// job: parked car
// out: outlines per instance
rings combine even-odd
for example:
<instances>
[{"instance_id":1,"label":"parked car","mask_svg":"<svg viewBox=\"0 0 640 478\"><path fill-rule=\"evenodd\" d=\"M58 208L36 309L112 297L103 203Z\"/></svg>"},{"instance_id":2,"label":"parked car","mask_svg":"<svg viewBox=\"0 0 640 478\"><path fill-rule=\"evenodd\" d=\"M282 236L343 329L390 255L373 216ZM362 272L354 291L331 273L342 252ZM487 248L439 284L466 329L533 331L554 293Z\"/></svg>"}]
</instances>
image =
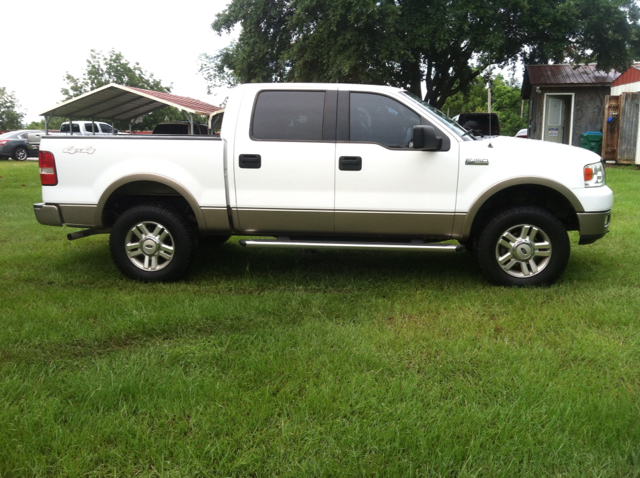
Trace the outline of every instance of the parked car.
<instances>
[{"instance_id":1,"label":"parked car","mask_svg":"<svg viewBox=\"0 0 640 478\"><path fill-rule=\"evenodd\" d=\"M475 132L483 136L496 136L500 134L500 129L498 115L495 113L462 113L452 118L466 130Z\"/></svg>"},{"instance_id":2,"label":"parked car","mask_svg":"<svg viewBox=\"0 0 640 478\"><path fill-rule=\"evenodd\" d=\"M7 159L12 158L16 160L23 161L32 156L37 156L39 152L29 150L27 143L27 134L31 132L42 133L41 131L33 130L20 130L2 134L0 137L0 158Z\"/></svg>"},{"instance_id":3,"label":"parked car","mask_svg":"<svg viewBox=\"0 0 640 478\"><path fill-rule=\"evenodd\" d=\"M515 137L520 138L528 138L528 131L525 127L524 129L520 129L516 134Z\"/></svg>"},{"instance_id":4,"label":"parked car","mask_svg":"<svg viewBox=\"0 0 640 478\"><path fill-rule=\"evenodd\" d=\"M186 121L166 121L158 124L154 129L152 134L177 135L188 135L190 130L190 123ZM207 126L204 124L194 123L194 135L208 135Z\"/></svg>"}]
</instances>

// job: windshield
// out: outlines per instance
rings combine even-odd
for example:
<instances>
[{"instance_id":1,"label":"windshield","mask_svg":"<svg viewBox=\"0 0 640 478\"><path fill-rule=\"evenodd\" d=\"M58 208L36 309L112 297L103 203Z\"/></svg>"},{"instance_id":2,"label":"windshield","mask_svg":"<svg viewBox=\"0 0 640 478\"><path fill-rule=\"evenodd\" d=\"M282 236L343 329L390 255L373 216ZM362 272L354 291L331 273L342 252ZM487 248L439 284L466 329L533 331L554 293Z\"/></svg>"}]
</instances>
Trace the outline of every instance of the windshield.
<instances>
[{"instance_id":1,"label":"windshield","mask_svg":"<svg viewBox=\"0 0 640 478\"><path fill-rule=\"evenodd\" d=\"M470 133L470 132L461 127L458 123L453 120L436 108L430 105L414 94L407 91L402 91L403 95L410 99L413 103L418 105L422 109L427 111L438 118L443 125L460 137L466 137L472 136L472 139L476 139Z\"/></svg>"}]
</instances>

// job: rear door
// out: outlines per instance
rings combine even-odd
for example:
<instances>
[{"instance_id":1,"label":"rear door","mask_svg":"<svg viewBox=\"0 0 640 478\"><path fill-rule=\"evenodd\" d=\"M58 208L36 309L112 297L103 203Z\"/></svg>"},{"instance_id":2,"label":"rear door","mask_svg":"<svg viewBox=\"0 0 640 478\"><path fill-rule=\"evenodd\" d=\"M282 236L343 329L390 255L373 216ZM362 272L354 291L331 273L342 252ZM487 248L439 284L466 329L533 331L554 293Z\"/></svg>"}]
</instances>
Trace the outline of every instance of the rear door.
<instances>
[{"instance_id":1,"label":"rear door","mask_svg":"<svg viewBox=\"0 0 640 478\"><path fill-rule=\"evenodd\" d=\"M335 124L337 92L321 90L275 90L259 91L251 108L252 115L240 115L237 126L233 157L237 218L239 229L246 233L333 233L334 188L335 184ZM243 104L243 111L250 110Z\"/></svg>"},{"instance_id":2,"label":"rear door","mask_svg":"<svg viewBox=\"0 0 640 478\"><path fill-rule=\"evenodd\" d=\"M409 148L413 126L419 124L428 124L429 121L411 108L392 97L374 93L341 91L339 95L338 140L336 147L337 166L336 171L335 222L336 233L357 233L369 235L395 235L449 237L452 231L456 196L458 164L458 145L443 132L438 133L445 140L441 151L417 151Z\"/></svg>"}]
</instances>

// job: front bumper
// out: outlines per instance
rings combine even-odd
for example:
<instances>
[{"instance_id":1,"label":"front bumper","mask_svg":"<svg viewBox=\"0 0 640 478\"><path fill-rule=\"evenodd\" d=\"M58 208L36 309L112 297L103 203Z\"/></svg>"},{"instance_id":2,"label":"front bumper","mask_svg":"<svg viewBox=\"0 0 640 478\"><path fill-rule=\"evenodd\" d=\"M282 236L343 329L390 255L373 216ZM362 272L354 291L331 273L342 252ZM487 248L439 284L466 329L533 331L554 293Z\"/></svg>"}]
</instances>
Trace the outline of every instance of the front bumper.
<instances>
[{"instance_id":1,"label":"front bumper","mask_svg":"<svg viewBox=\"0 0 640 478\"><path fill-rule=\"evenodd\" d=\"M611 218L611 210L593 213L578 213L579 228L580 236L579 244L582 245L590 244L605 236L609 231L609 226Z\"/></svg>"},{"instance_id":2,"label":"front bumper","mask_svg":"<svg viewBox=\"0 0 640 478\"><path fill-rule=\"evenodd\" d=\"M59 206L50 204L41 203L37 203L33 206L34 208L34 212L37 220L40 224L54 226L62 226L63 224Z\"/></svg>"}]
</instances>

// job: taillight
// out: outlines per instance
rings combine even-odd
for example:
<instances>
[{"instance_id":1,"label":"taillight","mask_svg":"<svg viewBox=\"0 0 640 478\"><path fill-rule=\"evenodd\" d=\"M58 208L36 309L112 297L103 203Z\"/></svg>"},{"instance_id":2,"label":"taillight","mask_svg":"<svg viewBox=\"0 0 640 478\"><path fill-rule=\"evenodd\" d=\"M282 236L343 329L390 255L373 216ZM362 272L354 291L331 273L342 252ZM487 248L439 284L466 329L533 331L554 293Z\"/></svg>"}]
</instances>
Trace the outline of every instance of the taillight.
<instances>
[{"instance_id":1,"label":"taillight","mask_svg":"<svg viewBox=\"0 0 640 478\"><path fill-rule=\"evenodd\" d=\"M0 140L0 146L2 146L6 144L6 143L10 141L8 140Z\"/></svg>"},{"instance_id":2,"label":"taillight","mask_svg":"<svg viewBox=\"0 0 640 478\"><path fill-rule=\"evenodd\" d=\"M55 186L58 182L57 174L55 164L55 160L54 156L51 152L45 151L39 151L39 168L41 183L43 186L48 185Z\"/></svg>"}]
</instances>

